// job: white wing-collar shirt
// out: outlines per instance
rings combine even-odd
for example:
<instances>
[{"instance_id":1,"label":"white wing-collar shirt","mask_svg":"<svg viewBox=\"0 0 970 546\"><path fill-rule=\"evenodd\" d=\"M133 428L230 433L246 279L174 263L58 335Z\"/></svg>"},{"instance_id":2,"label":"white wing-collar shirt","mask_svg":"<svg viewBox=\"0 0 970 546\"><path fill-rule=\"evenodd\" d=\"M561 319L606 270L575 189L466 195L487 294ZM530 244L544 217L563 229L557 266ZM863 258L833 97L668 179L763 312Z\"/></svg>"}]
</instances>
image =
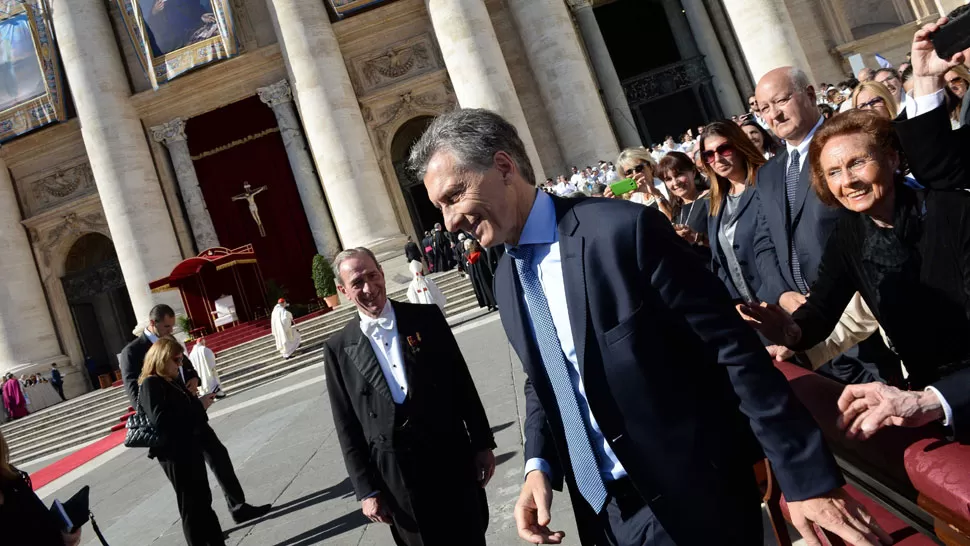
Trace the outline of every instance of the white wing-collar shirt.
<instances>
[{"instance_id":1,"label":"white wing-collar shirt","mask_svg":"<svg viewBox=\"0 0 970 546\"><path fill-rule=\"evenodd\" d=\"M392 304L388 299L379 317L371 318L358 311L360 318L360 329L368 340L375 353L388 386L393 400L397 404L402 404L408 396L408 385L404 367L404 362L402 348L400 342L395 313Z\"/></svg>"}]
</instances>

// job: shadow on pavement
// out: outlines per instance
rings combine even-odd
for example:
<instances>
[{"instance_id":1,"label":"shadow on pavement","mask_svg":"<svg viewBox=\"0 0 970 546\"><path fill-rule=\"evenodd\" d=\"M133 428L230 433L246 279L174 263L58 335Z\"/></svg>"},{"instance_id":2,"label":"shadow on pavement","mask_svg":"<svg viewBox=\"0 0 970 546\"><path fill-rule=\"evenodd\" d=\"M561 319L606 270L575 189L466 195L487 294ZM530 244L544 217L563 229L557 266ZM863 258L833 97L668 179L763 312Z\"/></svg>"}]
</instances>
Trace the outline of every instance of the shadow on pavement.
<instances>
[{"instance_id":1,"label":"shadow on pavement","mask_svg":"<svg viewBox=\"0 0 970 546\"><path fill-rule=\"evenodd\" d=\"M284 516L291 513L340 497L345 497L353 495L353 489L348 477L338 484L294 500L274 506L269 514L261 518L244 523L225 531L227 535L235 531ZM368 521L364 517L364 524ZM364 516L358 511L358 515Z\"/></svg>"},{"instance_id":2,"label":"shadow on pavement","mask_svg":"<svg viewBox=\"0 0 970 546\"><path fill-rule=\"evenodd\" d=\"M369 521L359 509L355 511L335 519L320 526L278 543L273 546L304 546L321 543L328 539L367 524Z\"/></svg>"}]
</instances>

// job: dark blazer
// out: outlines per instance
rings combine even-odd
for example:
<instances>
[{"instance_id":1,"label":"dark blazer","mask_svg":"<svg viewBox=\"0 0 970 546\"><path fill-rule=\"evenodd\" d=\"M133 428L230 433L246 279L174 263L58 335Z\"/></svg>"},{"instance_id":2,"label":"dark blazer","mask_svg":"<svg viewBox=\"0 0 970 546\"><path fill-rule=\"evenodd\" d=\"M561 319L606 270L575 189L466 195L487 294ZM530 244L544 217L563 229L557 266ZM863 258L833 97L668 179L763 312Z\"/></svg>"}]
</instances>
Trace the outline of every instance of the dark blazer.
<instances>
[{"instance_id":1,"label":"dark blazer","mask_svg":"<svg viewBox=\"0 0 970 546\"><path fill-rule=\"evenodd\" d=\"M794 397L783 375L775 368L754 331L738 315L723 284L697 260L663 215L648 207L613 199L554 199L567 304L579 364L590 406L603 432L636 487L677 544L698 544L716 537L723 543L739 543L738 526L757 510L757 494L747 504L738 500L751 477L751 464L763 456L752 436L752 430L772 463L788 500L799 500L823 494L844 483L814 421ZM504 257L498 269L495 283L503 326L530 379L526 383L525 459L540 457L552 463L554 486L569 485L583 543L595 542L600 521L575 490L561 418L531 328L511 255Z\"/></svg>"},{"instance_id":2,"label":"dark blazer","mask_svg":"<svg viewBox=\"0 0 970 546\"><path fill-rule=\"evenodd\" d=\"M149 449L149 456L170 460L193 456L201 456L202 450L200 438L203 428L208 426L208 418L204 407L198 397L191 394L177 378L171 381L157 376L151 376L146 378L140 387L139 403L149 420L165 441L163 446Z\"/></svg>"},{"instance_id":3,"label":"dark blazer","mask_svg":"<svg viewBox=\"0 0 970 546\"><path fill-rule=\"evenodd\" d=\"M64 542L61 536L60 518L56 518L33 490L28 474L13 468L16 478L6 481L0 479L0 489L5 501L0 506L0 527L5 546L63 546Z\"/></svg>"},{"instance_id":4,"label":"dark blazer","mask_svg":"<svg viewBox=\"0 0 970 546\"><path fill-rule=\"evenodd\" d=\"M405 246L405 257L409 264L412 261L420 261L423 259L424 255L418 245L412 241L408 241Z\"/></svg>"},{"instance_id":5,"label":"dark blazer","mask_svg":"<svg viewBox=\"0 0 970 546\"><path fill-rule=\"evenodd\" d=\"M758 171L756 183L761 203L755 242L755 250L761 279L760 300L777 304L781 294L788 291L798 292L791 270L791 263L788 251L792 239L796 241L802 273L809 287L814 283L826 242L842 210L823 205L811 187L811 171L807 154L800 158L802 169L792 222L789 230L785 183L789 154L784 148Z\"/></svg>"},{"instance_id":6,"label":"dark blazer","mask_svg":"<svg viewBox=\"0 0 970 546\"><path fill-rule=\"evenodd\" d=\"M431 452L439 463L439 474L427 478L428 487L445 488L449 481L460 480L464 470L449 471L449 464L465 469L470 463L475 452L496 447L486 415L460 350L438 306L413 304L392 301L409 385L408 410L413 435L411 442L400 444L394 430L398 406L394 402L376 356L367 337L361 332L358 320L353 320L326 342L324 351L327 385L336 430L352 485L359 500L376 491L386 491L399 499L407 497L407 487L396 461L399 453L420 445L422 452ZM409 338L416 344L416 348L410 347Z\"/></svg>"},{"instance_id":7,"label":"dark blazer","mask_svg":"<svg viewBox=\"0 0 970 546\"><path fill-rule=\"evenodd\" d=\"M758 268L754 242L761 208L759 195L756 188L748 187L741 197L734 240L734 251L745 278L754 295L759 295L762 283ZM712 257L712 270L724 284L733 300L743 299L735 286L728 269L727 259L720 245L718 234L724 213L727 197L723 195L717 216L708 216L707 228Z\"/></svg>"},{"instance_id":8,"label":"dark blazer","mask_svg":"<svg viewBox=\"0 0 970 546\"><path fill-rule=\"evenodd\" d=\"M137 380L141 372L145 356L153 343L143 332L139 337L131 341L122 351L119 358L120 368L125 388L132 406L137 408L137 402L139 387ZM198 378L198 374L187 357L183 354L182 370L177 381L189 381L193 378Z\"/></svg>"}]
</instances>

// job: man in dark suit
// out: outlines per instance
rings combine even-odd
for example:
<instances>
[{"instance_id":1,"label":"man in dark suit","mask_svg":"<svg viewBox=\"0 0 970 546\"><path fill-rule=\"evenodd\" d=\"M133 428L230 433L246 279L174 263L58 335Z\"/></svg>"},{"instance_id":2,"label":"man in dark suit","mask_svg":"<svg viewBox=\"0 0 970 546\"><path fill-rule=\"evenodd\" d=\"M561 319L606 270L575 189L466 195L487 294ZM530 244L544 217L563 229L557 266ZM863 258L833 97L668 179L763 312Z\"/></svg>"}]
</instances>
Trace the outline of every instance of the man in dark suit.
<instances>
[{"instance_id":1,"label":"man in dark suit","mask_svg":"<svg viewBox=\"0 0 970 546\"><path fill-rule=\"evenodd\" d=\"M203 435L200 439L206 462L215 475L225 495L229 510L235 522L240 523L261 517L270 511L271 505L252 506L246 502L245 495L236 475L228 451L218 438L212 428L207 426L203 430ZM153 344L161 337L171 336L175 326L175 312L169 305L160 304L150 309L148 325L139 337L129 343L120 353L120 366L126 391L133 407L138 408L138 380L145 356ZM183 355L178 381L191 393L197 396L199 380L198 375L188 358ZM214 392L204 396L214 398Z\"/></svg>"},{"instance_id":2,"label":"man in dark suit","mask_svg":"<svg viewBox=\"0 0 970 546\"><path fill-rule=\"evenodd\" d=\"M372 252L364 247L342 251L333 262L340 292L356 304L360 315L325 343L326 378L335 426L349 475L364 515L373 521L389 524L396 545L431 546L452 543L483 545L488 516L484 487L495 471L494 442L484 409L455 338L438 306L403 303L387 299L383 272Z\"/></svg>"},{"instance_id":3,"label":"man in dark suit","mask_svg":"<svg viewBox=\"0 0 970 546\"><path fill-rule=\"evenodd\" d=\"M408 263L412 261L418 261L423 263L424 254L418 246L413 240L411 236L408 236L405 248L405 256Z\"/></svg>"},{"instance_id":4,"label":"man in dark suit","mask_svg":"<svg viewBox=\"0 0 970 546\"><path fill-rule=\"evenodd\" d=\"M825 122L817 107L815 92L803 71L790 67L782 67L769 72L760 80L756 89L757 103L765 120L776 135L785 141L785 149L759 169L756 182L761 204L754 244L761 281L758 297L765 302L779 305L791 314L802 304L816 278L827 240L843 210L823 204L812 189L808 152L814 132ZM825 366L821 371L845 383L864 383L879 380L894 380L901 377L899 361L885 346L880 336L872 336Z\"/></svg>"},{"instance_id":5,"label":"man in dark suit","mask_svg":"<svg viewBox=\"0 0 970 546\"><path fill-rule=\"evenodd\" d=\"M890 540L841 489L843 479L814 422L793 395L756 336L735 311L723 284L708 271L658 211L616 199L557 199L535 189L535 174L514 127L495 113L467 108L438 117L414 147L410 160L451 229L466 229L487 246L507 244L495 281L503 325L527 373L525 437L526 477L514 514L521 538L533 543L560 543L564 534L550 530L551 488L568 484L582 544L637 545L760 544L763 540L759 499L751 465L763 456L754 440L755 435L774 468L800 533L813 545L812 521L861 546Z\"/></svg>"}]
</instances>

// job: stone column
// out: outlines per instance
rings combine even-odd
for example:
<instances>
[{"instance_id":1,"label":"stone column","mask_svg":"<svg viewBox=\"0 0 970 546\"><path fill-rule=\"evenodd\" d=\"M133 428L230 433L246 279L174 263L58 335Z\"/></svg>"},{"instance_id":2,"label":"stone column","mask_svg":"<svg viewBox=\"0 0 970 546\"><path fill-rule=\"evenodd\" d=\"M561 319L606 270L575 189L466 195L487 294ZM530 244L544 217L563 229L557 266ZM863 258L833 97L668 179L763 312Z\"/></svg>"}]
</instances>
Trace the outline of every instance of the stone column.
<instances>
[{"instance_id":1,"label":"stone column","mask_svg":"<svg viewBox=\"0 0 970 546\"><path fill-rule=\"evenodd\" d=\"M528 154L538 183L545 179L541 162L488 12L483 0L425 0L437 40L460 105L467 108L485 108L498 113L515 126ZM541 80L543 75L537 74L537 80Z\"/></svg>"},{"instance_id":2,"label":"stone column","mask_svg":"<svg viewBox=\"0 0 970 546\"><path fill-rule=\"evenodd\" d=\"M595 72L603 94L603 99L620 145L625 148L642 146L642 141L624 92L589 0L569 0L569 2L586 46L586 52Z\"/></svg>"},{"instance_id":3,"label":"stone column","mask_svg":"<svg viewBox=\"0 0 970 546\"><path fill-rule=\"evenodd\" d=\"M608 160L618 155L619 149L601 100L568 9L561 0L509 0L508 5L524 45L526 54L551 120L561 153L567 166L589 164L599 159Z\"/></svg>"},{"instance_id":4,"label":"stone column","mask_svg":"<svg viewBox=\"0 0 970 546\"><path fill-rule=\"evenodd\" d=\"M729 16L739 42L755 82L770 70L784 66L792 66L805 70L810 82L816 82L807 57L796 32L795 27L784 0L723 0L723 5Z\"/></svg>"},{"instance_id":5,"label":"stone column","mask_svg":"<svg viewBox=\"0 0 970 546\"><path fill-rule=\"evenodd\" d=\"M324 4L321 0L266 0L282 52L298 109L303 120L308 142L327 198L334 204L333 217L341 241L346 247L367 246L378 251L403 246L404 236L399 227L357 99Z\"/></svg>"},{"instance_id":6,"label":"stone column","mask_svg":"<svg viewBox=\"0 0 970 546\"><path fill-rule=\"evenodd\" d=\"M64 361L38 272L25 229L20 223L21 215L12 181L5 162L0 157L0 257L0 278L4 279L0 285L0 375L26 364L43 364L49 367L50 363Z\"/></svg>"},{"instance_id":7,"label":"stone column","mask_svg":"<svg viewBox=\"0 0 970 546\"><path fill-rule=\"evenodd\" d=\"M662 0L662 5L677 48L683 61L698 56L700 52L695 42L682 5L680 0Z\"/></svg>"},{"instance_id":8,"label":"stone column","mask_svg":"<svg viewBox=\"0 0 970 546\"><path fill-rule=\"evenodd\" d=\"M701 54L705 56L705 63L713 78L713 85L722 111L725 116L743 113L748 109L736 86L727 60L721 48L717 35L707 11L702 2L689 0L682 3L687 20Z\"/></svg>"},{"instance_id":9,"label":"stone column","mask_svg":"<svg viewBox=\"0 0 970 546\"><path fill-rule=\"evenodd\" d=\"M182 198L189 220L198 252L220 246L217 235L205 202L187 144L185 132L185 118L176 118L166 123L151 127L151 133L154 140L165 145L168 150L175 172Z\"/></svg>"},{"instance_id":10,"label":"stone column","mask_svg":"<svg viewBox=\"0 0 970 546\"><path fill-rule=\"evenodd\" d=\"M306 145L303 131L294 105L290 85L285 79L274 84L256 89L261 101L271 107L277 120L289 161L310 227L318 254L322 255L331 261L341 249L331 214L309 152Z\"/></svg>"},{"instance_id":11,"label":"stone column","mask_svg":"<svg viewBox=\"0 0 970 546\"><path fill-rule=\"evenodd\" d=\"M178 243L153 164L145 134L136 111L130 100L130 90L112 27L102 0L51 0L51 12L59 49L80 123L83 140L95 179L98 192L136 316L140 319L147 317L150 308L158 302L168 303L181 313L182 306L177 296L151 293L148 287L149 282L167 275L181 259Z\"/></svg>"}]
</instances>

